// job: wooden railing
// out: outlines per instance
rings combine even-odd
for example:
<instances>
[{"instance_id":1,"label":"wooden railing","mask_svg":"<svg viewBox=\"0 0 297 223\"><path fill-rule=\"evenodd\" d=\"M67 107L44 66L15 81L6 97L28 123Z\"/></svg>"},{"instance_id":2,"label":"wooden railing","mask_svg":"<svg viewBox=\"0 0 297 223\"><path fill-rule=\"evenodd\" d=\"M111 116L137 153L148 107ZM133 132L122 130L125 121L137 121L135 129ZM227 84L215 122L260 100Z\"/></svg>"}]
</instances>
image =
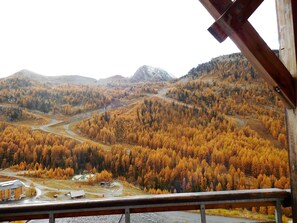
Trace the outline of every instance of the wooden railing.
<instances>
[{"instance_id":1,"label":"wooden railing","mask_svg":"<svg viewBox=\"0 0 297 223\"><path fill-rule=\"evenodd\" d=\"M43 203L22 204L12 205L0 205L0 221L24 220L35 219L49 219L50 223L55 222L55 218L103 215L124 214L126 223L130 223L130 213L160 212L164 211L201 210L201 222L206 222L205 209L230 208L244 208L264 206L275 206L276 210L275 214L277 223L282 222L282 215L281 206L290 206L290 193L288 190L274 189L258 189L256 190L241 190L231 191L209 192L187 193L156 195L150 195L110 198L91 200L86 199L71 201L58 201Z\"/></svg>"}]
</instances>

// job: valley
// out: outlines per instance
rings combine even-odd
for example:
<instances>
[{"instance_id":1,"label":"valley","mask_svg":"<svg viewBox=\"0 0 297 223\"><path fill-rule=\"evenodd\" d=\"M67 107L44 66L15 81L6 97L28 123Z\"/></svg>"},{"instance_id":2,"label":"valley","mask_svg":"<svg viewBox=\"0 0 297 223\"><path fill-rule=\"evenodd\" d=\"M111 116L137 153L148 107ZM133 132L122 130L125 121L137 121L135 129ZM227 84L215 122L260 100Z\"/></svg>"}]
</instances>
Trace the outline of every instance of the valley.
<instances>
[{"instance_id":1,"label":"valley","mask_svg":"<svg viewBox=\"0 0 297 223\"><path fill-rule=\"evenodd\" d=\"M140 75L129 80L120 78L106 80L101 84L81 77L68 83L66 77L53 80L27 72L0 80L0 169L0 175L20 178L29 184L34 183L42 192L41 200L53 199L55 193L64 194L72 188L85 189L88 198L131 195L151 193L151 194L208 191L251 189L272 187L281 188L289 188L289 181L286 133L282 103L246 60L240 55L235 54L216 58L208 63L202 64L190 70L188 74L178 79L157 79L169 77L163 71L161 76L154 76L143 72L159 73L151 68L145 67L135 73ZM116 185L114 189L106 189L99 186L105 173ZM250 208L251 213L269 215L275 213L272 207ZM94 178L79 183L71 181L72 176L82 174L94 174ZM285 209L284 213L290 217L290 210Z\"/></svg>"}]
</instances>

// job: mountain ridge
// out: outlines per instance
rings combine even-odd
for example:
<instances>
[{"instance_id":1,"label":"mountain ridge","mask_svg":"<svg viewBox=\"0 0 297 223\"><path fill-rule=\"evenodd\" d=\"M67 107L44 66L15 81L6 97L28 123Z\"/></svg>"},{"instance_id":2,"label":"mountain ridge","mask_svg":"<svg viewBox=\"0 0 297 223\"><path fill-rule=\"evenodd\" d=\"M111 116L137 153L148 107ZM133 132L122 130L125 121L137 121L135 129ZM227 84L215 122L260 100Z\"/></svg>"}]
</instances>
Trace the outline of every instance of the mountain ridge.
<instances>
[{"instance_id":1,"label":"mountain ridge","mask_svg":"<svg viewBox=\"0 0 297 223\"><path fill-rule=\"evenodd\" d=\"M0 81L6 80L17 79L36 82L39 82L44 84L57 85L63 84L86 85L118 85L130 83L147 82L151 82L168 81L173 79L174 77L164 70L160 68L153 67L146 65L142 65L144 66L139 67L136 71L132 77L125 77L121 75L115 75L110 77L98 79L83 76L79 75L68 75L48 76L42 75L32 71L25 69L19 71L9 76L4 78L0 78Z\"/></svg>"},{"instance_id":2,"label":"mountain ridge","mask_svg":"<svg viewBox=\"0 0 297 223\"><path fill-rule=\"evenodd\" d=\"M97 80L93 78L86 77L78 75L67 75L51 76L47 76L39 74L29 70L23 69L5 78L1 79L0 80L7 80L15 78L22 79L28 79L33 81L38 82L55 85L62 84L78 84L89 85L87 84L93 85L97 83Z\"/></svg>"},{"instance_id":3,"label":"mountain ridge","mask_svg":"<svg viewBox=\"0 0 297 223\"><path fill-rule=\"evenodd\" d=\"M129 78L125 77L121 75L113 75L113 76L105 78L100 79L96 82L100 85L118 85L123 84L129 82Z\"/></svg>"}]
</instances>

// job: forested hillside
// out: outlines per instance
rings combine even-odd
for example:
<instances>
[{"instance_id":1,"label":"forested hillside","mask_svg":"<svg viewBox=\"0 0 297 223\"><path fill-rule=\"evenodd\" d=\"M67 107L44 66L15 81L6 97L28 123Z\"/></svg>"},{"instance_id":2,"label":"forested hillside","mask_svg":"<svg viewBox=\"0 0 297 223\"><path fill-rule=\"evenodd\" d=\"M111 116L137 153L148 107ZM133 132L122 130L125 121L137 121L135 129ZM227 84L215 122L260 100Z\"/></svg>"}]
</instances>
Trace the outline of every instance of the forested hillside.
<instances>
[{"instance_id":1,"label":"forested hillside","mask_svg":"<svg viewBox=\"0 0 297 223\"><path fill-rule=\"evenodd\" d=\"M42 84L30 81L19 79L8 79L6 80L2 80L0 84L0 103L4 103L15 104L23 108L40 111L45 113L52 112L59 112L67 115L71 115L101 107L105 105L106 107L111 101L111 96L107 96L102 89L98 87L69 85L63 85L52 87Z\"/></svg>"},{"instance_id":2,"label":"forested hillside","mask_svg":"<svg viewBox=\"0 0 297 223\"><path fill-rule=\"evenodd\" d=\"M2 111L10 115L6 120L11 121L20 118L20 115L15 115L16 108L20 110L24 109L35 110L45 113L53 114L60 114L69 116L97 109L106 107L109 105L117 106L119 100L124 99L129 99L142 97L148 94L158 93L156 89L162 88L167 83L128 84L126 83L106 86L82 85L72 85L68 84L54 85L55 86L22 78L9 78L0 80L0 109L2 105Z\"/></svg>"},{"instance_id":3,"label":"forested hillside","mask_svg":"<svg viewBox=\"0 0 297 223\"><path fill-rule=\"evenodd\" d=\"M49 130L43 125L31 128L22 127L16 123L0 122L0 160L1 168L13 167L20 170L30 170L29 176L40 177L68 178L74 174L86 171L94 173L104 171L109 176L118 177L152 192L179 192L227 190L276 187L281 188L289 188L288 158L283 105L245 58L237 54L217 58L193 68L187 75L172 83L129 84L101 86L71 85L50 86L32 81L17 78L2 80L0 84L0 112L11 119L16 119L23 114L23 108L45 112L50 119L55 119L55 114L61 115L63 121L72 115L100 108L102 112L72 125L65 121L56 130L63 133L65 137L54 134L55 128ZM71 130L81 137L76 142L75 135ZM105 144L102 148L97 142Z\"/></svg>"},{"instance_id":4,"label":"forested hillside","mask_svg":"<svg viewBox=\"0 0 297 223\"><path fill-rule=\"evenodd\" d=\"M94 116L76 125L80 132L95 140L109 144L121 144L125 146L114 146L112 159L118 159L120 164L110 167L115 175L123 175L131 181L135 182L143 187L173 191L200 191L274 187L289 188L287 152L285 149L286 143L283 110L282 104L245 59L237 54L229 57L219 58L196 68L185 78L173 85L166 95L183 103L157 98L145 99L141 102L128 108L124 108Z\"/></svg>"},{"instance_id":5,"label":"forested hillside","mask_svg":"<svg viewBox=\"0 0 297 223\"><path fill-rule=\"evenodd\" d=\"M226 118L235 120L239 126L246 121L254 129L256 124L260 122L270 133L270 134L282 144L283 149L286 144L284 116L284 107L282 103L277 97L275 93L269 88L267 84L257 73L246 59L240 54L234 54L214 59L209 63L204 64L192 69L186 77L188 81L179 83L168 91L167 96L210 112L213 110L225 115Z\"/></svg>"}]
</instances>

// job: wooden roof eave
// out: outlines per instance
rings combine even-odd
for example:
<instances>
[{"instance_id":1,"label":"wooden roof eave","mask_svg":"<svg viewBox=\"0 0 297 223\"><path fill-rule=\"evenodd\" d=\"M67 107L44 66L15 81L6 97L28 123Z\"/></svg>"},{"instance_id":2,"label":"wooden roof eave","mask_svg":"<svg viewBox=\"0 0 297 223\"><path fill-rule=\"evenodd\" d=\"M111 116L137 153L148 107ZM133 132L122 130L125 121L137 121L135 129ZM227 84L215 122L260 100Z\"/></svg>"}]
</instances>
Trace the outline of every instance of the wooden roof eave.
<instances>
[{"instance_id":1,"label":"wooden roof eave","mask_svg":"<svg viewBox=\"0 0 297 223\"><path fill-rule=\"evenodd\" d=\"M275 90L288 108L296 108L296 100L294 80L292 76L288 70L275 54L269 47L249 22L247 19L260 4L264 0L254 0L250 1L242 0L237 0L233 2L230 0L200 0L200 1L213 17L217 21L208 29L219 41L223 41L228 35L251 63L263 77Z\"/></svg>"}]
</instances>

